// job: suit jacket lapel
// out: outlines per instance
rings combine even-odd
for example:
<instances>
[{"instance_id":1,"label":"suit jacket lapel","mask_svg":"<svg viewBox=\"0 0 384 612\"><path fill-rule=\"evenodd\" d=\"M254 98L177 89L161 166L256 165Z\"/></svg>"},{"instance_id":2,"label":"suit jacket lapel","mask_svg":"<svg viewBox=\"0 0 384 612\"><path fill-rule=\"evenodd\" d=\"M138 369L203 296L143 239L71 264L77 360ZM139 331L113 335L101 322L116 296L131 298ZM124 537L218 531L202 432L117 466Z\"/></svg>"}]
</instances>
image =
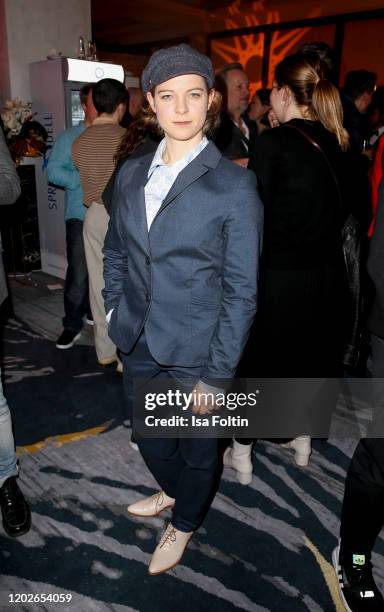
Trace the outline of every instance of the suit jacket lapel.
<instances>
[{"instance_id":1,"label":"suit jacket lapel","mask_svg":"<svg viewBox=\"0 0 384 612\"><path fill-rule=\"evenodd\" d=\"M194 164L194 160L180 172L175 181L171 187L160 208L158 214L167 206L183 191L192 183L198 179L207 172L208 172L209 168L198 163Z\"/></svg>"},{"instance_id":2,"label":"suit jacket lapel","mask_svg":"<svg viewBox=\"0 0 384 612\"><path fill-rule=\"evenodd\" d=\"M129 184L129 196L132 202L132 212L141 236L142 236L144 245L149 254L149 244L147 220L146 216L145 197L144 187L148 180L148 172L153 155L149 155L148 159L144 158L141 160Z\"/></svg>"},{"instance_id":3,"label":"suit jacket lapel","mask_svg":"<svg viewBox=\"0 0 384 612\"><path fill-rule=\"evenodd\" d=\"M221 156L221 154L216 148L214 144L210 142L197 157L182 170L171 187L160 208L155 218L181 193L190 185L208 172L210 168L216 167Z\"/></svg>"}]
</instances>

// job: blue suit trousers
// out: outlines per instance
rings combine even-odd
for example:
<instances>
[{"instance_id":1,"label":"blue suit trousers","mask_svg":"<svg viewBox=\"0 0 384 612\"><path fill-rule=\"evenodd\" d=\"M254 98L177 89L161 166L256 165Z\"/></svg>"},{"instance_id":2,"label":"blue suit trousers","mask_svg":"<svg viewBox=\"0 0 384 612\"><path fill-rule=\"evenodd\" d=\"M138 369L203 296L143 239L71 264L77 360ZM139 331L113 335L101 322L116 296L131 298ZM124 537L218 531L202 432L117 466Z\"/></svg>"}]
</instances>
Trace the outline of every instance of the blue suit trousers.
<instances>
[{"instance_id":1,"label":"blue suit trousers","mask_svg":"<svg viewBox=\"0 0 384 612\"><path fill-rule=\"evenodd\" d=\"M202 523L213 499L218 481L218 440L213 438L199 439L173 438L169 439L157 439L139 438L137 442L141 453L149 469L163 491L169 496L176 499L173 510L172 523L175 528L185 532L196 530ZM201 367L162 366L155 361L150 352L143 332L131 353L122 355L124 366L124 383L128 401L132 407L133 383L134 378L149 380L166 377L187 382L191 390L199 379Z\"/></svg>"}]
</instances>

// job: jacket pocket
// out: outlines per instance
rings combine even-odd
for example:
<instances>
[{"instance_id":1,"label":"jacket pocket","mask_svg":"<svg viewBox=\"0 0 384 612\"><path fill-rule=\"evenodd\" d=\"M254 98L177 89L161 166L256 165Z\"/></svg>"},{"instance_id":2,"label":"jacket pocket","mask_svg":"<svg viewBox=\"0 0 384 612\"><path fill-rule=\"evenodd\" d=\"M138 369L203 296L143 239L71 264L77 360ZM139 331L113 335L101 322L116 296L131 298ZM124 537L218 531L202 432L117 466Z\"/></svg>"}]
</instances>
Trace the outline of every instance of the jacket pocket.
<instances>
[{"instance_id":1,"label":"jacket pocket","mask_svg":"<svg viewBox=\"0 0 384 612\"><path fill-rule=\"evenodd\" d=\"M200 306L204 306L208 308L217 308L220 304L220 299L210 298L209 297L205 298L204 296L192 296L191 299L191 304L194 305Z\"/></svg>"}]
</instances>

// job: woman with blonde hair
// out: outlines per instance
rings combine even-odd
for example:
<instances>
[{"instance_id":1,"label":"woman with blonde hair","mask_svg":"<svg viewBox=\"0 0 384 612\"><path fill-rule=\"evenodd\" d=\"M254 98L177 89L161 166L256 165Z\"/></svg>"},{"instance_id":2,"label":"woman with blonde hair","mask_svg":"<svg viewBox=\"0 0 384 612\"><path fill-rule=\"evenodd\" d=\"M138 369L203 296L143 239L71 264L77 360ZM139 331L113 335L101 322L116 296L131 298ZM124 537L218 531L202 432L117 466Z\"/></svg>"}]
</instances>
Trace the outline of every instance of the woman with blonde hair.
<instances>
[{"instance_id":1,"label":"woman with blonde hair","mask_svg":"<svg viewBox=\"0 0 384 612\"><path fill-rule=\"evenodd\" d=\"M277 66L270 99L273 112L280 126L264 132L257 140L250 166L257 175L260 195L264 205L265 219L264 242L260 281L258 314L247 352L246 367L247 375L282 378L326 378L340 375L351 319L348 285L342 247L341 231L348 213L344 200L346 162L344 152L348 147L348 136L343 126L342 106L337 88L325 78L326 68L319 59L296 54L288 56ZM249 482L252 470L250 441L238 440L226 454L225 462L236 469L241 482ZM307 465L311 449L311 441L306 430L291 442L298 465ZM302 423L305 430L306 414L302 406L298 406L296 415L292 414L292 422Z\"/></svg>"}]
</instances>

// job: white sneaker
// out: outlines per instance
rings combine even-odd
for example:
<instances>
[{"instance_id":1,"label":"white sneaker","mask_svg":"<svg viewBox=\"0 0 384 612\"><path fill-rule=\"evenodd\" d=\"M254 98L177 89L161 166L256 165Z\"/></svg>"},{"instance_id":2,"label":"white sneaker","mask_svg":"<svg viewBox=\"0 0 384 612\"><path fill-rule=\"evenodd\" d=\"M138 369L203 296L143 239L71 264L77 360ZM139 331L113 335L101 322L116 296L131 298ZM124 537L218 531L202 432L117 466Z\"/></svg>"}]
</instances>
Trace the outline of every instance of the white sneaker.
<instances>
[{"instance_id":1,"label":"white sneaker","mask_svg":"<svg viewBox=\"0 0 384 612\"><path fill-rule=\"evenodd\" d=\"M300 436L282 445L283 447L288 448L295 450L294 460L297 465L301 467L306 467L309 463L309 459L311 452L311 436Z\"/></svg>"},{"instance_id":2,"label":"white sneaker","mask_svg":"<svg viewBox=\"0 0 384 612\"><path fill-rule=\"evenodd\" d=\"M223 458L223 462L225 466L236 470L236 475L237 479L241 484L246 485L250 484L252 482L253 466L251 458L252 448L252 444L245 445L239 443L234 439L232 447L228 447L225 452Z\"/></svg>"}]
</instances>

